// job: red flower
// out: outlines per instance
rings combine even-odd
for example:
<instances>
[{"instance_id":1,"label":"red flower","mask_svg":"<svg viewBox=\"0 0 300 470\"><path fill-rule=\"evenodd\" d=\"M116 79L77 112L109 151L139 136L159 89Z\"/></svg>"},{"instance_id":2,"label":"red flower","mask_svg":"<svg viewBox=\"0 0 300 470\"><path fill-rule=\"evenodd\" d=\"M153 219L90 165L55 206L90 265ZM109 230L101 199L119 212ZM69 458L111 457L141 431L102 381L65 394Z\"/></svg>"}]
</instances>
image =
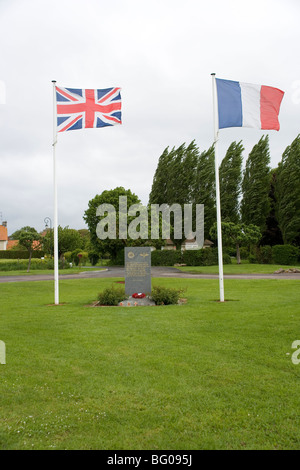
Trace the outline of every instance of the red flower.
<instances>
[{"instance_id":1,"label":"red flower","mask_svg":"<svg viewBox=\"0 0 300 470\"><path fill-rule=\"evenodd\" d=\"M143 298L147 296L143 293L135 293L131 295L133 296L131 297L136 298Z\"/></svg>"}]
</instances>

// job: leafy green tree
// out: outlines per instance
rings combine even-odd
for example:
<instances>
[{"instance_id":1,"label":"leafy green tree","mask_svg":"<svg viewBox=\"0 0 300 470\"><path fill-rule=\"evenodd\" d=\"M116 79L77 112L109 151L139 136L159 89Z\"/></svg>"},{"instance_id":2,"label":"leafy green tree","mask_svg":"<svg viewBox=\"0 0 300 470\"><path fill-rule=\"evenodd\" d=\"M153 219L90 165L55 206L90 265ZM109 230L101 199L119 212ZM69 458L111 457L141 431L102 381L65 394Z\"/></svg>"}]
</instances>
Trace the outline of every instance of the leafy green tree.
<instances>
[{"instance_id":1,"label":"leafy green tree","mask_svg":"<svg viewBox=\"0 0 300 470\"><path fill-rule=\"evenodd\" d=\"M19 240L19 236L21 232L26 231L31 231L32 227L28 226L25 226L21 228L22 229L17 230L11 235L9 237L10 240Z\"/></svg>"},{"instance_id":2,"label":"leafy green tree","mask_svg":"<svg viewBox=\"0 0 300 470\"><path fill-rule=\"evenodd\" d=\"M83 242L81 237L78 231L74 229L71 229L67 226L63 228L60 226L58 226L58 255L60 259L65 252L73 251L78 248L83 248ZM53 230L49 230L46 234L43 239L43 245L45 252L51 254L53 257L54 253L54 234Z\"/></svg>"},{"instance_id":3,"label":"leafy green tree","mask_svg":"<svg viewBox=\"0 0 300 470\"><path fill-rule=\"evenodd\" d=\"M81 237L82 241L82 249L87 251L87 248L89 244L90 240L90 234L88 229L79 229L78 232Z\"/></svg>"},{"instance_id":4,"label":"leafy green tree","mask_svg":"<svg viewBox=\"0 0 300 470\"><path fill-rule=\"evenodd\" d=\"M27 272L30 270L32 254L34 250L35 249L39 248L40 244L41 237L35 229L31 227L27 226L20 230L18 234L19 245L27 249L27 250L29 254L29 258Z\"/></svg>"},{"instance_id":5,"label":"leafy green tree","mask_svg":"<svg viewBox=\"0 0 300 470\"><path fill-rule=\"evenodd\" d=\"M222 232L222 241L224 246L233 247L237 248L236 249L237 264L241 264L240 251L240 246L246 246L252 244L256 244L259 240L261 236L260 228L251 224L250 225L242 224L235 224L232 222L221 222ZM217 240L217 224L215 223L210 230L210 234L213 240Z\"/></svg>"},{"instance_id":6,"label":"leafy green tree","mask_svg":"<svg viewBox=\"0 0 300 470\"><path fill-rule=\"evenodd\" d=\"M222 161L219 169L220 191L221 210L222 220L238 223L240 219L239 210L239 199L241 191L242 173L242 153L244 149L241 143L232 142L229 147L225 156Z\"/></svg>"},{"instance_id":7,"label":"leafy green tree","mask_svg":"<svg viewBox=\"0 0 300 470\"><path fill-rule=\"evenodd\" d=\"M243 197L241 203L241 214L242 222L247 225L251 224L256 225L263 231L266 229L266 219L270 211L270 203L269 192L270 182L269 178L270 172L269 136L262 136L262 137L256 145L255 145L250 153L246 163L242 185L242 191Z\"/></svg>"},{"instance_id":8,"label":"leafy green tree","mask_svg":"<svg viewBox=\"0 0 300 470\"><path fill-rule=\"evenodd\" d=\"M128 226L134 217L127 216L126 231L127 238L123 237L119 230L120 225L119 208L120 196L127 196L127 213L130 206L134 204L142 204L138 196L123 187L118 187L112 190L105 190L100 195L96 195L88 204L88 208L85 212L83 217L88 226L90 233L90 242L95 252L101 254L109 253L113 260L116 258L118 253L126 246L141 244L141 239L132 241L128 235ZM100 239L97 234L97 227L100 221L108 217L105 214L101 216L97 215L97 208L104 204L110 204L114 208L116 217L115 224L115 239Z\"/></svg>"},{"instance_id":9,"label":"leafy green tree","mask_svg":"<svg viewBox=\"0 0 300 470\"><path fill-rule=\"evenodd\" d=\"M292 244L300 246L300 185L299 181L300 169L300 135L298 135L291 145L287 147L282 156L282 159L278 167L275 187L276 203L276 214L283 238L284 244Z\"/></svg>"}]
</instances>

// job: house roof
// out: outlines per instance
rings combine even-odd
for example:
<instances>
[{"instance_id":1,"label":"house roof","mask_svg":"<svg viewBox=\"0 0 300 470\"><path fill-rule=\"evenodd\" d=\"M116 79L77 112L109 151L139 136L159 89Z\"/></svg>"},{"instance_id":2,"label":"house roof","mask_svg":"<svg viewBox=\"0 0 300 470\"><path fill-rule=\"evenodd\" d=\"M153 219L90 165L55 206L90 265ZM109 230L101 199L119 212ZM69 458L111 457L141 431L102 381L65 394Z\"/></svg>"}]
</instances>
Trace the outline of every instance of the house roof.
<instances>
[{"instance_id":1,"label":"house roof","mask_svg":"<svg viewBox=\"0 0 300 470\"><path fill-rule=\"evenodd\" d=\"M5 249L9 250L13 248L14 246L18 245L18 240L8 240L7 244L7 248Z\"/></svg>"},{"instance_id":2,"label":"house roof","mask_svg":"<svg viewBox=\"0 0 300 470\"><path fill-rule=\"evenodd\" d=\"M196 239L194 238L192 239L184 239L186 240L182 243L186 243L184 244L189 243L195 243L196 241Z\"/></svg>"},{"instance_id":3,"label":"house roof","mask_svg":"<svg viewBox=\"0 0 300 470\"><path fill-rule=\"evenodd\" d=\"M190 239L186 239L183 243L184 244L193 244L197 243L197 240L194 238ZM206 239L205 238L203 246L204 245L205 246L212 246L214 243L211 241Z\"/></svg>"},{"instance_id":4,"label":"house roof","mask_svg":"<svg viewBox=\"0 0 300 470\"><path fill-rule=\"evenodd\" d=\"M183 244L188 243L195 243L196 241L195 237L190 239L188 238L184 240ZM214 243L211 241L207 239L204 240L204 245L209 246L213 245ZM167 245L174 245L174 243L171 239L167 239L166 242Z\"/></svg>"},{"instance_id":5,"label":"house roof","mask_svg":"<svg viewBox=\"0 0 300 470\"><path fill-rule=\"evenodd\" d=\"M7 227L6 227L2 225L0 225L0 241L7 241L8 239Z\"/></svg>"}]
</instances>

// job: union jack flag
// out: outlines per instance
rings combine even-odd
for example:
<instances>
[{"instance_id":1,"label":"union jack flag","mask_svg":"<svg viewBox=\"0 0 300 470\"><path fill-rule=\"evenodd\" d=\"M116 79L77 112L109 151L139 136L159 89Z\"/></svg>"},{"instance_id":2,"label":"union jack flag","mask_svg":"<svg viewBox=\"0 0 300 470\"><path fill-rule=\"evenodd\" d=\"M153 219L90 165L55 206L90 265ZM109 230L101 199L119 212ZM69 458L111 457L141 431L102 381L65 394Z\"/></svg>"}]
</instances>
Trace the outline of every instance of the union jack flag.
<instances>
[{"instance_id":1,"label":"union jack flag","mask_svg":"<svg viewBox=\"0 0 300 470\"><path fill-rule=\"evenodd\" d=\"M121 124L121 101L120 88L94 89L82 89L64 88L56 86L57 118L57 131L61 132L78 129L87 128L96 128Z\"/></svg>"}]
</instances>

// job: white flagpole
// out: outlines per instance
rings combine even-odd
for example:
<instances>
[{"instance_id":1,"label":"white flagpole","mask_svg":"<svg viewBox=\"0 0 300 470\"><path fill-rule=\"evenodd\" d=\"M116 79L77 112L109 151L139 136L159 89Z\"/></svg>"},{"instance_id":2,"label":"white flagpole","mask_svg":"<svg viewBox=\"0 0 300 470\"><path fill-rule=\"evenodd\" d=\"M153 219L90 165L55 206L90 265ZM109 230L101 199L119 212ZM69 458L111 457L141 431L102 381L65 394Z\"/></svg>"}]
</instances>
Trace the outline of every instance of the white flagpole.
<instances>
[{"instance_id":1,"label":"white flagpole","mask_svg":"<svg viewBox=\"0 0 300 470\"><path fill-rule=\"evenodd\" d=\"M57 211L58 213L57 204L57 187L56 164L56 155L57 133L57 121L56 98L56 81L54 80L52 81L53 85L53 173L54 195L54 256L54 273L55 295L55 304L58 305L59 303L59 287L58 264L58 218Z\"/></svg>"},{"instance_id":2,"label":"white flagpole","mask_svg":"<svg viewBox=\"0 0 300 470\"><path fill-rule=\"evenodd\" d=\"M220 302L224 302L224 292L223 269L222 239L221 222L220 190L219 185L219 172L218 159L219 161L218 152L219 126L218 119L217 97L216 82L215 73L212 73L212 84L213 102L214 124L214 134L215 156L215 169L216 191L217 220L218 254L219 270L219 280L220 298Z\"/></svg>"}]
</instances>

